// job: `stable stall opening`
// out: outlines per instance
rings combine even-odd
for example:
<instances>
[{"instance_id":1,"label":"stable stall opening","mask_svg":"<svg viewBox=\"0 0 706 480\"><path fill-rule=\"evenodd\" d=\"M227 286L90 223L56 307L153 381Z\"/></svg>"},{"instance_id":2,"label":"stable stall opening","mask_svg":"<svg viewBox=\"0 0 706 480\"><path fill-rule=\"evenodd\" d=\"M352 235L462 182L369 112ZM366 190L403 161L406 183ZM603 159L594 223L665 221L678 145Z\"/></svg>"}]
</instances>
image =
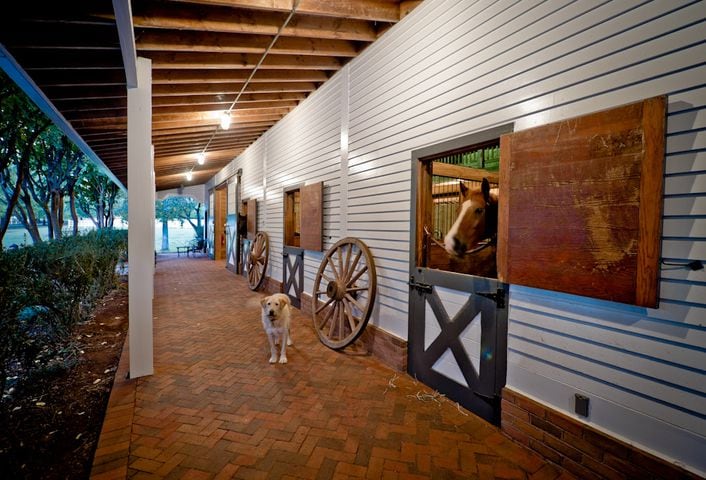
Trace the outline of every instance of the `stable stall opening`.
<instances>
[{"instance_id":1,"label":"stable stall opening","mask_svg":"<svg viewBox=\"0 0 706 480\"><path fill-rule=\"evenodd\" d=\"M300 247L301 241L301 189L298 187L284 191L284 244L287 246Z\"/></svg>"},{"instance_id":2,"label":"stable stall opening","mask_svg":"<svg viewBox=\"0 0 706 480\"><path fill-rule=\"evenodd\" d=\"M496 260L497 238L497 206L500 159L499 138L476 144L430 157L420 159L419 194L418 228L422 241L418 243L418 266L492 278L497 278Z\"/></svg>"}]
</instances>

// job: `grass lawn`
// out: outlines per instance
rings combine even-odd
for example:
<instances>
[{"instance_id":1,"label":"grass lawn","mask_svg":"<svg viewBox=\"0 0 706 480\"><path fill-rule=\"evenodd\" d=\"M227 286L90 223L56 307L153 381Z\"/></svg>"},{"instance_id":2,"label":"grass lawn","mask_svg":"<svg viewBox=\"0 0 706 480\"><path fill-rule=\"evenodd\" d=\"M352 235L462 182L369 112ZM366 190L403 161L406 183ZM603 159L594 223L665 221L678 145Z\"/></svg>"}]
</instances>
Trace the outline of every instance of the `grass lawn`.
<instances>
[{"instance_id":1,"label":"grass lawn","mask_svg":"<svg viewBox=\"0 0 706 480\"><path fill-rule=\"evenodd\" d=\"M183 226L177 221L171 221L169 224L169 248L168 252L177 252L176 247L189 245L195 237L194 229L186 222ZM13 226L8 229L3 239L3 246L6 248L14 244L19 245L32 243L30 237L25 228ZM162 226L161 222L155 222L155 250L162 253ZM47 227L40 227L40 233L45 239L47 235ZM118 222L117 228L122 228ZM84 228L83 224L80 228Z\"/></svg>"}]
</instances>

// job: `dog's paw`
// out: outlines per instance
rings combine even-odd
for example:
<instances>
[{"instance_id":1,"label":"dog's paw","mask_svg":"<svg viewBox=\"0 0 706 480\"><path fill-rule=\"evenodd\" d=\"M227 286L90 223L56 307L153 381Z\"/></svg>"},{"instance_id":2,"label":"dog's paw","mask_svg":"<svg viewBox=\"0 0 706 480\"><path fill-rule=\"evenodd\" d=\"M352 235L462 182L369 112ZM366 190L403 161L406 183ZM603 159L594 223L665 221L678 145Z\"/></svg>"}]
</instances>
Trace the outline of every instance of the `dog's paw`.
<instances>
[{"instance_id":1,"label":"dog's paw","mask_svg":"<svg viewBox=\"0 0 706 480\"><path fill-rule=\"evenodd\" d=\"M281 364L286 364L287 362L287 357L283 355L283 356L280 357L279 362Z\"/></svg>"},{"instance_id":2,"label":"dog's paw","mask_svg":"<svg viewBox=\"0 0 706 480\"><path fill-rule=\"evenodd\" d=\"M269 360L269 363L273 364L277 362L277 357L275 356L271 356ZM286 362L286 359L285 360Z\"/></svg>"},{"instance_id":3,"label":"dog's paw","mask_svg":"<svg viewBox=\"0 0 706 480\"><path fill-rule=\"evenodd\" d=\"M287 346L289 346L293 345L293 343L290 337L289 339L288 337L287 342Z\"/></svg>"}]
</instances>

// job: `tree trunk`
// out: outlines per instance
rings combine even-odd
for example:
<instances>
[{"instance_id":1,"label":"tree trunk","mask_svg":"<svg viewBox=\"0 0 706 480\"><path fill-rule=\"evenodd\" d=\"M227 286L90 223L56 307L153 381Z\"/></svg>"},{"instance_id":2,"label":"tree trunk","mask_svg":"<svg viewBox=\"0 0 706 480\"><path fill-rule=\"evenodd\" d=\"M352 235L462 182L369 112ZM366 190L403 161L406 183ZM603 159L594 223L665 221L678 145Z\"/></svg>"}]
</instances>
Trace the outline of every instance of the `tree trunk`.
<instances>
[{"instance_id":1,"label":"tree trunk","mask_svg":"<svg viewBox=\"0 0 706 480\"><path fill-rule=\"evenodd\" d=\"M70 206L70 210L73 224L72 232L73 236L77 236L79 232L78 227L78 216L76 208L75 195L74 186L73 184L69 186L68 193Z\"/></svg>"},{"instance_id":2,"label":"tree trunk","mask_svg":"<svg viewBox=\"0 0 706 480\"><path fill-rule=\"evenodd\" d=\"M22 196L23 207L17 205L18 210L21 214L21 220L25 228L29 233L32 240L33 244L37 244L43 242L37 224L36 216L31 203L31 198L25 192Z\"/></svg>"},{"instance_id":3,"label":"tree trunk","mask_svg":"<svg viewBox=\"0 0 706 480\"><path fill-rule=\"evenodd\" d=\"M0 225L0 246L9 226L10 221L14 208L18 201L21 189L21 185L24 177L24 170L20 169L18 173L17 179L11 195L7 200L7 208L5 214L2 219Z\"/></svg>"},{"instance_id":4,"label":"tree trunk","mask_svg":"<svg viewBox=\"0 0 706 480\"><path fill-rule=\"evenodd\" d=\"M61 213L62 205L60 192L55 191L51 192L50 205L50 220L51 230L54 234L49 238L57 239L61 238L62 231L61 233L62 226L61 221Z\"/></svg>"},{"instance_id":5,"label":"tree trunk","mask_svg":"<svg viewBox=\"0 0 706 480\"><path fill-rule=\"evenodd\" d=\"M168 251L169 249L169 245L168 224L168 220L162 220L162 246L161 250L164 251Z\"/></svg>"}]
</instances>

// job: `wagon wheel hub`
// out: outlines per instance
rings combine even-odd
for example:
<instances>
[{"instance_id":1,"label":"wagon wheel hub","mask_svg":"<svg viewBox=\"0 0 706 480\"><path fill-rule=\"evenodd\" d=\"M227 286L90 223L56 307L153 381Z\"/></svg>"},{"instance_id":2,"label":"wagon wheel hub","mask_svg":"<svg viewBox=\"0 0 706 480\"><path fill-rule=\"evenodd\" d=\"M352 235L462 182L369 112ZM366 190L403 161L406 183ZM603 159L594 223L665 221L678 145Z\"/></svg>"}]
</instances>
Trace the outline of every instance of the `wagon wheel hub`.
<instances>
[{"instance_id":1,"label":"wagon wheel hub","mask_svg":"<svg viewBox=\"0 0 706 480\"><path fill-rule=\"evenodd\" d=\"M341 283L333 280L328 283L326 289L326 293L328 297L333 299L337 301L341 300L345 297L346 291L346 287Z\"/></svg>"}]
</instances>

